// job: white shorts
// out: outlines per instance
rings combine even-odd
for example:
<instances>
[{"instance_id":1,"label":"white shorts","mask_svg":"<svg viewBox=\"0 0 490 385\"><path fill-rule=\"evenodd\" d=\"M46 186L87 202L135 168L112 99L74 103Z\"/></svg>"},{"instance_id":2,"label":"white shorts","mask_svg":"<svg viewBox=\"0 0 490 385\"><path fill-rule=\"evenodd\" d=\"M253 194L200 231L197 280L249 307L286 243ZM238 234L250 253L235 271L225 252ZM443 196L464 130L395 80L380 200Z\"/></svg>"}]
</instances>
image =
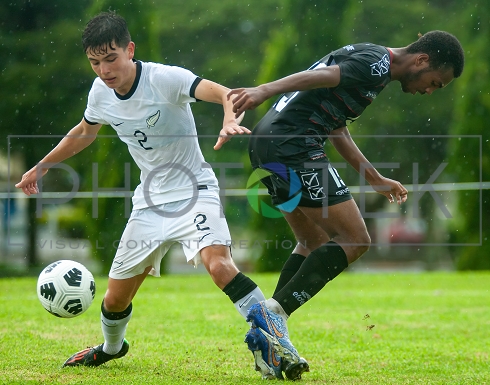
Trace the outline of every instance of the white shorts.
<instances>
[{"instance_id":1,"label":"white shorts","mask_svg":"<svg viewBox=\"0 0 490 385\"><path fill-rule=\"evenodd\" d=\"M123 279L130 278L143 273L148 266L152 266L151 275L160 276L160 268L161 260L173 244L178 243L182 245L187 261L197 266L201 261L200 250L207 246L218 245L231 245L231 238L228 226L223 213L218 191L200 190L197 200L193 202L189 199L164 204L148 208L133 210L124 231L108 276L114 279Z\"/></svg>"}]
</instances>

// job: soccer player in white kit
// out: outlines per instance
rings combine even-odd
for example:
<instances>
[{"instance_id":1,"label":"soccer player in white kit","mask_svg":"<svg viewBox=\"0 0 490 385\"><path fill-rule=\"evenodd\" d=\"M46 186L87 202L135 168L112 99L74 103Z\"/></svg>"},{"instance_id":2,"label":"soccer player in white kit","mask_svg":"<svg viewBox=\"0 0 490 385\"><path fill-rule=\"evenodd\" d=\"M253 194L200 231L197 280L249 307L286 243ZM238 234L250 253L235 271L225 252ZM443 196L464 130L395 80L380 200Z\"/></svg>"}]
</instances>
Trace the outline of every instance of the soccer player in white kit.
<instances>
[{"instance_id":1,"label":"soccer player in white kit","mask_svg":"<svg viewBox=\"0 0 490 385\"><path fill-rule=\"evenodd\" d=\"M94 141L102 124L111 125L128 149L141 171L140 183L136 188L133 199L133 209L123 234L109 274L108 288L101 305L101 326L105 341L100 345L77 352L65 362L64 366L98 366L112 359L124 356L130 347L124 336L132 313L132 300L147 274L160 276L160 261L173 243L181 243L188 262L195 265L202 262L218 287L225 292L245 319L249 306L266 299L257 285L238 270L230 255L230 234L220 201L218 182L210 166L205 162L198 143L196 128L189 103L199 100L222 104L224 109L223 127L214 149L218 149L235 134L250 134L249 130L239 125L241 120L235 118L231 101L227 101L228 88L201 78L186 69L154 63L141 62L134 59L135 45L132 41L124 19L112 11L97 15L89 21L82 35L83 47L93 69L98 76L92 85L83 119L35 166L24 174L21 181L16 186L28 195L39 193L37 181L54 165L80 152Z\"/></svg>"}]
</instances>

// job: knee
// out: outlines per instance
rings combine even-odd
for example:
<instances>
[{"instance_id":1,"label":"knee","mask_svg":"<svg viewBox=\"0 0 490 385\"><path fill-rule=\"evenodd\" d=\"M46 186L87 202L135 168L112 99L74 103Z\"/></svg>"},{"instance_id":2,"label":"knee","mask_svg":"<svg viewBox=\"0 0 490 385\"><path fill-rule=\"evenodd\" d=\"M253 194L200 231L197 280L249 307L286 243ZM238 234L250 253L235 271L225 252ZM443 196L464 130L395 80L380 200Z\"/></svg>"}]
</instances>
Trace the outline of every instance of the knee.
<instances>
[{"instance_id":1,"label":"knee","mask_svg":"<svg viewBox=\"0 0 490 385\"><path fill-rule=\"evenodd\" d=\"M131 301L130 299L123 299L113 295L108 291L105 295L103 301L103 305L102 305L107 312L121 312L125 310L129 305Z\"/></svg>"},{"instance_id":2,"label":"knee","mask_svg":"<svg viewBox=\"0 0 490 385\"><path fill-rule=\"evenodd\" d=\"M365 234L361 235L358 237L356 239L353 243L354 245L353 250L352 257L349 263L351 263L359 258L365 253L369 250L371 243L371 239L368 233L366 232Z\"/></svg>"},{"instance_id":3,"label":"knee","mask_svg":"<svg viewBox=\"0 0 490 385\"><path fill-rule=\"evenodd\" d=\"M225 256L217 255L212 258L209 258L205 261L203 261L206 269L216 285L220 288L224 288L239 271L230 256Z\"/></svg>"},{"instance_id":4,"label":"knee","mask_svg":"<svg viewBox=\"0 0 490 385\"><path fill-rule=\"evenodd\" d=\"M216 256L208 261L206 267L209 273L215 281L217 280L231 270L235 270L236 268L231 259L231 258L224 256Z\"/></svg>"}]
</instances>

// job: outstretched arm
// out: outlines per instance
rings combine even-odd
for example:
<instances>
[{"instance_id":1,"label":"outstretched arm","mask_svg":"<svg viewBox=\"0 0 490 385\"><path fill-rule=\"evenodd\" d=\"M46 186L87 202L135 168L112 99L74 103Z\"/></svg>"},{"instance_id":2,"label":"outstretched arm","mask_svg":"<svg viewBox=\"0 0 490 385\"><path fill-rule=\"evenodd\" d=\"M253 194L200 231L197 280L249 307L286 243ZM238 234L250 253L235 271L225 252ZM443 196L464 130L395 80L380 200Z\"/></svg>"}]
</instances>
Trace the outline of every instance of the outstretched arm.
<instances>
[{"instance_id":1,"label":"outstretched arm","mask_svg":"<svg viewBox=\"0 0 490 385\"><path fill-rule=\"evenodd\" d=\"M387 197L391 204L396 201L399 205L406 201L408 192L406 188L399 182L382 176L372 165L362 153L351 137L347 127L334 130L329 139L329 140L339 153L357 172L362 173L365 178L375 191Z\"/></svg>"},{"instance_id":2,"label":"outstretched arm","mask_svg":"<svg viewBox=\"0 0 490 385\"><path fill-rule=\"evenodd\" d=\"M37 184L38 180L47 173L50 167L65 160L81 151L94 141L101 126L100 124L94 125L89 125L83 118L80 123L70 130L68 134L60 141L58 145L41 160L37 165L33 167L23 175L21 181L14 186L21 189L27 195L36 194L39 192Z\"/></svg>"},{"instance_id":3,"label":"outstretched arm","mask_svg":"<svg viewBox=\"0 0 490 385\"><path fill-rule=\"evenodd\" d=\"M239 126L244 117L244 113L236 116L233 110L233 104L227 97L227 95L230 90L223 86L208 80L203 79L198 85L195 91L195 97L201 100L218 104L222 104L224 112L223 126L220 132L219 137L214 147L215 150L219 150L223 144L230 140L233 135L239 134L239 135L252 133L247 127Z\"/></svg>"},{"instance_id":4,"label":"outstretched arm","mask_svg":"<svg viewBox=\"0 0 490 385\"><path fill-rule=\"evenodd\" d=\"M272 82L260 85L256 87L248 88L240 88L232 90L228 94L228 99L233 100L233 110L239 117L245 110L254 109L266 100L275 95L295 91L300 91L318 88L327 88L336 87L340 82L340 68L335 64L334 66L324 67L312 70L303 71ZM234 94L235 97L231 98Z\"/></svg>"}]
</instances>

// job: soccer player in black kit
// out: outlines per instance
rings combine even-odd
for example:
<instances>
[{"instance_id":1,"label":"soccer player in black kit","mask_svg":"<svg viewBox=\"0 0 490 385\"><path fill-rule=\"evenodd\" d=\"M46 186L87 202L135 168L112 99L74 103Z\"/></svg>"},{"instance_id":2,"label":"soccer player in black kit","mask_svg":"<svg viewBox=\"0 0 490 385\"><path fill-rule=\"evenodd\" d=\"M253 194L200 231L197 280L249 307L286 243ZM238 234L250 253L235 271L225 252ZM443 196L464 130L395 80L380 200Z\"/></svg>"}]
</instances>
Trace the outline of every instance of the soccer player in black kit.
<instances>
[{"instance_id":1,"label":"soccer player in black kit","mask_svg":"<svg viewBox=\"0 0 490 385\"><path fill-rule=\"evenodd\" d=\"M301 358L289 339L286 324L287 318L352 263L368 250L371 240L360 212L348 189L337 172L329 163L323 147L327 138L344 159L365 178L375 191L386 196L389 201L400 204L407 200L407 190L400 182L384 177L372 166L352 140L346 125L359 117L364 110L391 81L400 81L403 92L414 94L430 94L435 90L444 87L463 72L464 52L456 37L444 31L430 31L406 47L392 48L366 43L348 45L332 52L314 64L310 69L257 87L234 89L228 94L237 116L247 109L253 109L274 95L283 94L253 130L249 146L249 155L254 169L260 168L269 171L269 176L261 180L267 187L273 204L281 209L295 236L298 243L283 267L273 297L250 307L248 319L253 324L245 339L255 358L257 368L263 375L270 369L280 378L281 370L288 368L287 376L291 379L300 378L302 373L309 370L307 361ZM290 199L290 185L294 179L300 185L301 197L297 206L291 210L284 209Z\"/></svg>"}]
</instances>

